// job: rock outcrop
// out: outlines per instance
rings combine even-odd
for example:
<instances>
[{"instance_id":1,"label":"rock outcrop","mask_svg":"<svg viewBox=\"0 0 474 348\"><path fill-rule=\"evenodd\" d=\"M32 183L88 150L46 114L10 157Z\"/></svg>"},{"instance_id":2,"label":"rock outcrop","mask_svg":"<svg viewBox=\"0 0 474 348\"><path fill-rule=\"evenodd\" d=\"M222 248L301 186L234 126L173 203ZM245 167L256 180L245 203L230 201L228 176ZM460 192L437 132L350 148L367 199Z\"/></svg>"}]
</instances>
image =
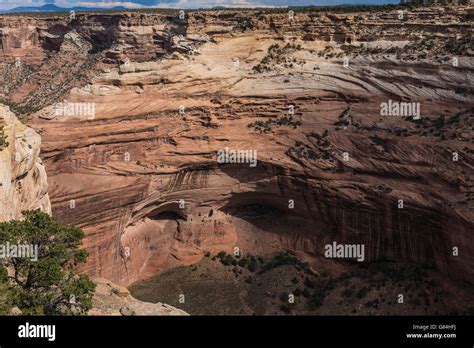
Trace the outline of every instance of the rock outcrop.
<instances>
[{"instance_id":1,"label":"rock outcrop","mask_svg":"<svg viewBox=\"0 0 474 348\"><path fill-rule=\"evenodd\" d=\"M174 307L159 302L157 303L149 303L140 301L132 297L128 290L107 280L99 278L93 279L96 284L96 290L92 302L93 307L88 314L91 315L121 315L126 316L141 315L154 316L171 315L173 316L188 315L187 313Z\"/></svg>"},{"instance_id":2,"label":"rock outcrop","mask_svg":"<svg viewBox=\"0 0 474 348\"><path fill-rule=\"evenodd\" d=\"M22 210L30 210L39 209L51 215L51 207L48 192L48 187L46 171L43 163L40 157L41 138L33 129L22 124L10 110L7 106L0 105L0 128L3 129L3 137L6 141L5 146L0 146L0 221L6 221L14 219L20 219Z\"/></svg>"}]
</instances>

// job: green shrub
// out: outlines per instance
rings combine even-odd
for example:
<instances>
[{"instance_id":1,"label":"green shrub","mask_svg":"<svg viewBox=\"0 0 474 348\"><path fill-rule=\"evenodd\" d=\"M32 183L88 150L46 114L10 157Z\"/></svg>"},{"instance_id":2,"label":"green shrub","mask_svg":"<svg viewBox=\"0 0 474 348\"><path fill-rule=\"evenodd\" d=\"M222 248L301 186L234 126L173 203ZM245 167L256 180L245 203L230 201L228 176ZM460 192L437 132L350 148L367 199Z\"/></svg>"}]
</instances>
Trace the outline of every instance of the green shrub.
<instances>
[{"instance_id":1,"label":"green shrub","mask_svg":"<svg viewBox=\"0 0 474 348\"><path fill-rule=\"evenodd\" d=\"M368 295L369 290L368 288L364 286L363 288L359 289L359 291L357 291L357 297L362 299L363 298Z\"/></svg>"},{"instance_id":2,"label":"green shrub","mask_svg":"<svg viewBox=\"0 0 474 348\"><path fill-rule=\"evenodd\" d=\"M24 257L7 257L0 260L1 286L9 301L8 306L17 306L26 315L85 315L92 306L92 297L96 285L85 275L78 276L73 273L74 266L86 261L87 251L79 249L84 235L82 231L76 227L63 225L45 213L37 210L23 212L24 220L16 220L0 223L0 244L20 245L28 245L37 246L37 260ZM11 269L14 275L5 280L5 269ZM5 307L5 301L0 307Z\"/></svg>"},{"instance_id":3,"label":"green shrub","mask_svg":"<svg viewBox=\"0 0 474 348\"><path fill-rule=\"evenodd\" d=\"M9 141L8 143L7 138L4 132L4 125L0 126L0 151L9 146Z\"/></svg>"},{"instance_id":4,"label":"green shrub","mask_svg":"<svg viewBox=\"0 0 474 348\"><path fill-rule=\"evenodd\" d=\"M304 285L307 287L312 289L313 287L314 289L314 285L313 281L311 281L307 276L304 281Z\"/></svg>"},{"instance_id":5,"label":"green shrub","mask_svg":"<svg viewBox=\"0 0 474 348\"><path fill-rule=\"evenodd\" d=\"M349 298L353 296L354 294L354 288L352 287L347 287L342 293L342 294L344 297Z\"/></svg>"},{"instance_id":6,"label":"green shrub","mask_svg":"<svg viewBox=\"0 0 474 348\"><path fill-rule=\"evenodd\" d=\"M257 269L257 262L255 261L252 262L252 260L248 265L248 267L247 267L250 272L255 272Z\"/></svg>"},{"instance_id":7,"label":"green shrub","mask_svg":"<svg viewBox=\"0 0 474 348\"><path fill-rule=\"evenodd\" d=\"M303 266L301 261L292 255L287 252L279 252L273 256L271 260L269 260L266 264L262 266L260 273L263 273L270 270L281 266L288 265L300 266L301 267Z\"/></svg>"},{"instance_id":8,"label":"green shrub","mask_svg":"<svg viewBox=\"0 0 474 348\"><path fill-rule=\"evenodd\" d=\"M316 309L322 305L327 294L325 287L321 287L314 290L309 300L308 304L310 309L312 310Z\"/></svg>"},{"instance_id":9,"label":"green shrub","mask_svg":"<svg viewBox=\"0 0 474 348\"><path fill-rule=\"evenodd\" d=\"M286 126L295 129L302 124L301 121L294 120L292 116L285 116L275 119L269 119L266 121L257 121L248 125L249 128L253 128L258 131L266 133L272 130L272 127L281 127Z\"/></svg>"}]
</instances>

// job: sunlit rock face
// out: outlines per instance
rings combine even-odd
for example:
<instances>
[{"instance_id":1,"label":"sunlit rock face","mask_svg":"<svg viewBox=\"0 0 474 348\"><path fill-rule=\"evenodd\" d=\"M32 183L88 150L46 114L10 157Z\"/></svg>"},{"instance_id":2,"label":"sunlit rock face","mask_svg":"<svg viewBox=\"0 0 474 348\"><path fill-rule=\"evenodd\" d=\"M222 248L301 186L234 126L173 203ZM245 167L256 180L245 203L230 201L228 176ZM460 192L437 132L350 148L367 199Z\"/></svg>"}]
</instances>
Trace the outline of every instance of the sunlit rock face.
<instances>
[{"instance_id":1,"label":"sunlit rock face","mask_svg":"<svg viewBox=\"0 0 474 348\"><path fill-rule=\"evenodd\" d=\"M39 156L41 143L41 138L33 129L28 127L21 123L7 107L0 105L0 126L3 130L4 137L8 143L0 147L0 221L8 221L14 219L20 219L22 216L21 212L25 210L39 209L51 215L51 207L48 192L48 187L46 171L43 162Z\"/></svg>"},{"instance_id":2,"label":"sunlit rock face","mask_svg":"<svg viewBox=\"0 0 474 348\"><path fill-rule=\"evenodd\" d=\"M328 13L265 13L261 11L219 11L193 12L180 19L179 14L100 14L78 15L74 21L66 17L23 19L34 31L21 45L38 47L34 58L24 55L16 71L12 53L4 53L11 64L2 66L2 76L30 76L5 86L2 92L11 102L32 108L29 125L41 132L43 143L41 156L46 165L53 215L64 222L77 225L86 231L85 247L89 250L88 262L80 271L125 285L153 276L170 268L199 261L206 252L233 251L236 246L243 252L262 253L288 249L323 258L326 243L364 243L367 261L409 261L430 265L458 280L474 282L474 249L471 179L473 161L472 132L473 94L472 87L473 48L467 45L449 51L453 37L462 42L472 29L472 10L466 7L410 9L400 20L398 11L338 14ZM393 105L393 101L419 104L419 116L409 112L382 114L382 105ZM247 158L241 161L219 161L218 153L225 150L255 154L256 166ZM0 24L11 38L17 37L15 17L2 18ZM92 113L80 113L81 104L93 105ZM3 52L12 52L11 41L3 39ZM57 113L58 102L65 111Z\"/></svg>"}]
</instances>

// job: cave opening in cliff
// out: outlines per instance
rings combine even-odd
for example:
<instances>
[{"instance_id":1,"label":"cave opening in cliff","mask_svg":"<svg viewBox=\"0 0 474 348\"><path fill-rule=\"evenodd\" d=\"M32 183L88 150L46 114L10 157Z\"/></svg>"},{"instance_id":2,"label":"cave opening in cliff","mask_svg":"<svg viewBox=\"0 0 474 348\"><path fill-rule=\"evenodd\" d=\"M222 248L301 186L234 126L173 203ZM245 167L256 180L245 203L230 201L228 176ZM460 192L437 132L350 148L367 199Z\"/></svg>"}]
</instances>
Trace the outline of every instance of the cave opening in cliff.
<instances>
[{"instance_id":1,"label":"cave opening in cliff","mask_svg":"<svg viewBox=\"0 0 474 348\"><path fill-rule=\"evenodd\" d=\"M163 212L154 213L147 216L149 219L154 220L185 220L185 217L181 215L174 211L161 211Z\"/></svg>"},{"instance_id":2,"label":"cave opening in cliff","mask_svg":"<svg viewBox=\"0 0 474 348\"><path fill-rule=\"evenodd\" d=\"M251 203L249 204L244 204L226 208L224 211L236 217L244 219L254 219L273 218L281 216L285 213L281 210L271 205L260 203Z\"/></svg>"}]
</instances>

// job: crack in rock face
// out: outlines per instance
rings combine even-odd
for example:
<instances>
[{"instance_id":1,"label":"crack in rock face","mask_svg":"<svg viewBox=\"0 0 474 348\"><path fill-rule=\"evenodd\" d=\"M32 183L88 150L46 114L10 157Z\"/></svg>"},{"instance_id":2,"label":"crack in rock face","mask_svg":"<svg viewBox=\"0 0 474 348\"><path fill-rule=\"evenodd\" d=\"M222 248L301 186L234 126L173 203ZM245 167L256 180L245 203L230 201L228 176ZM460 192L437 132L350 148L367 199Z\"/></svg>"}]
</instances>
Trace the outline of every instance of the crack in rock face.
<instances>
[{"instance_id":1,"label":"crack in rock face","mask_svg":"<svg viewBox=\"0 0 474 348\"><path fill-rule=\"evenodd\" d=\"M23 131L32 142L32 157L22 158L9 182L27 182L40 207L49 210L48 192L53 216L83 229L86 234L84 246L89 252L88 262L78 271L125 286L151 278L175 267L199 263L206 253L235 252L263 255L285 250L316 260L325 260L326 245L364 245L363 261L413 263L431 268L460 284L474 284L474 255L472 173L474 163L472 137L474 104L473 75L472 8L468 6L436 7L408 8L401 20L396 10L338 13L323 11L297 12L290 21L287 13L257 10L190 11L183 20L178 14L143 13L78 14L75 20L48 16L26 17L0 16L0 95L31 128ZM35 129L42 137L41 160L38 156L39 136L31 130ZM18 195L19 206L29 198ZM21 144L21 131L12 137ZM49 187L45 183L44 161ZM9 216L18 215L18 207ZM329 260L338 265L342 260Z\"/></svg>"}]
</instances>

